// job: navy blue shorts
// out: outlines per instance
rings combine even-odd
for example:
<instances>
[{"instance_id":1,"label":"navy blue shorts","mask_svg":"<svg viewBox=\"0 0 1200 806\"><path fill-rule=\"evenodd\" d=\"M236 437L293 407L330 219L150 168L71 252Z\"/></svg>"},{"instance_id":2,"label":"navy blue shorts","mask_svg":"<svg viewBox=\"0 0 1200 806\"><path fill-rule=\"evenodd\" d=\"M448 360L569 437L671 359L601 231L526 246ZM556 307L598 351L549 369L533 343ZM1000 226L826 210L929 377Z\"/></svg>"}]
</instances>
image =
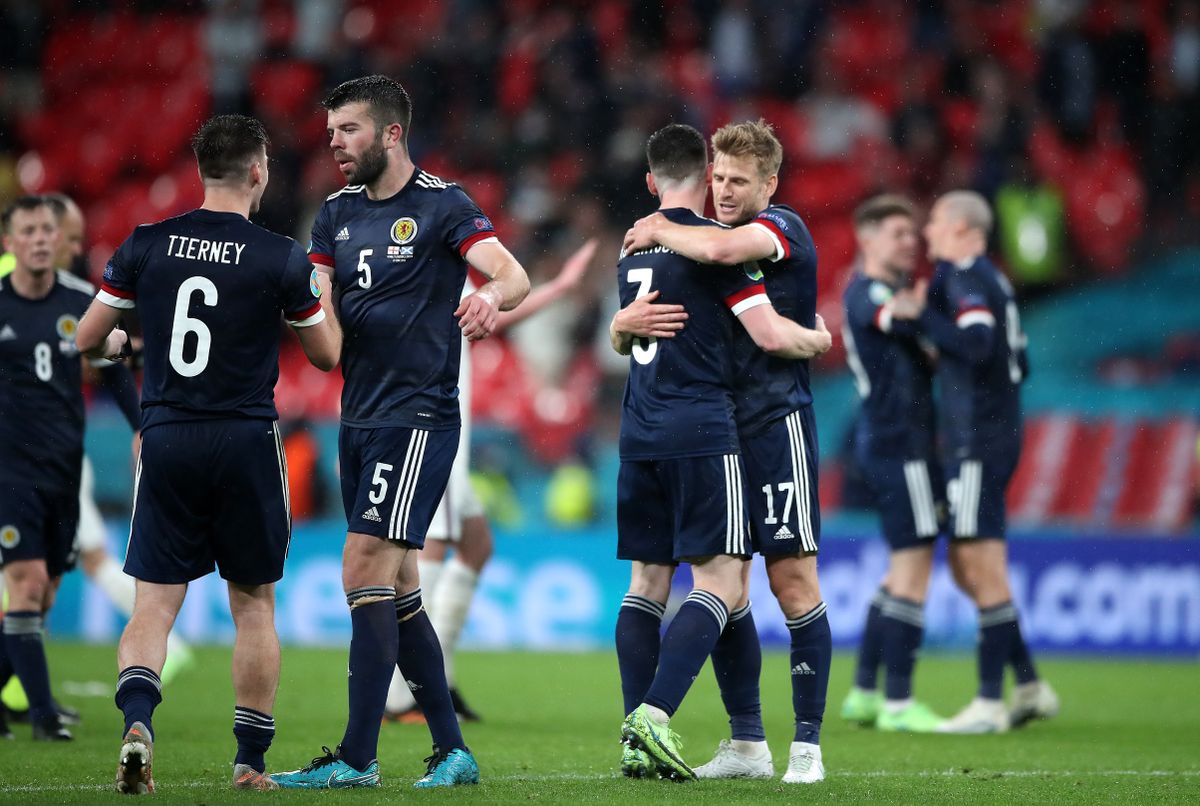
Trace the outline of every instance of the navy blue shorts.
<instances>
[{"instance_id":1,"label":"navy blue shorts","mask_svg":"<svg viewBox=\"0 0 1200 806\"><path fill-rule=\"evenodd\" d=\"M740 440L746 467L746 485L755 551L764 555L816 554L820 539L820 520L818 486L818 448L815 418L810 405L777 420L752 436L742 436Z\"/></svg>"},{"instance_id":2,"label":"navy blue shorts","mask_svg":"<svg viewBox=\"0 0 1200 806\"><path fill-rule=\"evenodd\" d=\"M0 479L0 566L10 562L26 560L45 560L49 577L57 577L74 568L77 556L76 534L79 515L79 487L47 487L27 479Z\"/></svg>"},{"instance_id":3,"label":"navy blue shorts","mask_svg":"<svg viewBox=\"0 0 1200 806\"><path fill-rule=\"evenodd\" d=\"M956 539L987 538L1004 538L1006 534L1006 489L1016 469L1018 455L1014 451L1010 454L986 458L966 458L947 467L947 497L950 512L949 533Z\"/></svg>"},{"instance_id":4,"label":"navy blue shorts","mask_svg":"<svg viewBox=\"0 0 1200 806\"><path fill-rule=\"evenodd\" d=\"M904 460L896 457L861 457L859 464L865 480L874 495L876 507L880 515L883 535L892 550L896 551L930 544L935 541L945 523L946 503L940 467L936 462L919 459Z\"/></svg>"},{"instance_id":5,"label":"navy blue shorts","mask_svg":"<svg viewBox=\"0 0 1200 806\"><path fill-rule=\"evenodd\" d=\"M459 441L459 428L434 431L401 427L360 428L343 425L340 430L339 445L342 496L349 531L398 542L412 548L421 549L432 520L448 484Z\"/></svg>"},{"instance_id":6,"label":"navy blue shorts","mask_svg":"<svg viewBox=\"0 0 1200 806\"><path fill-rule=\"evenodd\" d=\"M744 506L742 458L736 454L672 459L622 461L619 469L617 510L619 559L663 564L719 555L749 556L752 550Z\"/></svg>"},{"instance_id":7,"label":"navy blue shorts","mask_svg":"<svg viewBox=\"0 0 1200 806\"><path fill-rule=\"evenodd\" d=\"M240 585L261 585L280 580L290 540L291 523L285 454L276 422L250 418L163 423L144 430L135 481L134 510L124 570L136 579L159 584L181 584L200 578L217 568L222 578Z\"/></svg>"}]
</instances>

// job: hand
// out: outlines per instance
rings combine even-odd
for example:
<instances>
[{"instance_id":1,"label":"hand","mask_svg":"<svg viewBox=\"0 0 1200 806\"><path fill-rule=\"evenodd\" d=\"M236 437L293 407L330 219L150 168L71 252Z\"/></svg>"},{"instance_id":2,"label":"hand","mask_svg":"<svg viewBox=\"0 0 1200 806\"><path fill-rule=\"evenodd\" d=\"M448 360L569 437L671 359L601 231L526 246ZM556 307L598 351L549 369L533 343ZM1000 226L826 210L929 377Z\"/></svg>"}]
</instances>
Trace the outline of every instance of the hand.
<instances>
[{"instance_id":1,"label":"hand","mask_svg":"<svg viewBox=\"0 0 1200 806\"><path fill-rule=\"evenodd\" d=\"M894 319L907 320L914 320L919 318L923 312L927 303L928 281L920 278L912 289L903 289L895 293L889 303Z\"/></svg>"},{"instance_id":2,"label":"hand","mask_svg":"<svg viewBox=\"0 0 1200 806\"><path fill-rule=\"evenodd\" d=\"M683 328L688 316L682 305L653 303L660 294L660 290L654 290L640 297L616 314L613 323L618 332L638 337L673 338L677 332Z\"/></svg>"},{"instance_id":3,"label":"hand","mask_svg":"<svg viewBox=\"0 0 1200 806\"><path fill-rule=\"evenodd\" d=\"M623 248L626 254L651 248L657 245L655 233L656 227L667 220L661 214L656 212L639 220L627 232L624 237Z\"/></svg>"},{"instance_id":4,"label":"hand","mask_svg":"<svg viewBox=\"0 0 1200 806\"><path fill-rule=\"evenodd\" d=\"M497 297L497 292L485 285L484 287L463 299L453 315L459 319L459 325L465 337L470 341L482 340L492 334L496 326L500 301Z\"/></svg>"},{"instance_id":5,"label":"hand","mask_svg":"<svg viewBox=\"0 0 1200 806\"><path fill-rule=\"evenodd\" d=\"M131 452L133 467L136 468L140 455L142 440L140 433L140 431L135 431L133 434L131 446Z\"/></svg>"},{"instance_id":6,"label":"hand","mask_svg":"<svg viewBox=\"0 0 1200 806\"><path fill-rule=\"evenodd\" d=\"M111 361L119 361L127 357L131 354L130 347L130 342L128 333L122 329L116 328L108 335L105 345L105 353L104 358Z\"/></svg>"},{"instance_id":7,"label":"hand","mask_svg":"<svg viewBox=\"0 0 1200 806\"><path fill-rule=\"evenodd\" d=\"M559 273L553 281L562 292L573 290L579 283L590 265L599 243L598 238L591 238L567 258Z\"/></svg>"},{"instance_id":8,"label":"hand","mask_svg":"<svg viewBox=\"0 0 1200 806\"><path fill-rule=\"evenodd\" d=\"M827 352L831 349L833 342L832 336L826 326L823 318L820 314L816 314L815 326L814 330L820 335L816 345L818 350L817 355L823 354Z\"/></svg>"}]
</instances>

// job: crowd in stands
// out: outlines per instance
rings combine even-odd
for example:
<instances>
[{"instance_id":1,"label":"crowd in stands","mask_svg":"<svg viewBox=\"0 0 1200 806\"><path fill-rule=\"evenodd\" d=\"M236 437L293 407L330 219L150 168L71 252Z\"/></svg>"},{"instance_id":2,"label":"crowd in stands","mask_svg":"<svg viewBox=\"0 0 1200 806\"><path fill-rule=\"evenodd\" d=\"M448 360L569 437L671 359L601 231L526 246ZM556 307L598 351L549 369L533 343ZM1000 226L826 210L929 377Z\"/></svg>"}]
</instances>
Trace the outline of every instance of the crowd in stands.
<instances>
[{"instance_id":1,"label":"crowd in stands","mask_svg":"<svg viewBox=\"0 0 1200 806\"><path fill-rule=\"evenodd\" d=\"M855 252L848 211L873 191L903 191L923 205L948 187L973 187L994 201L998 217L994 248L1020 287L1041 290L1126 270L1135 257L1197 238L1200 192L1200 0L795 0L511 0L185 0L181 1L10 0L0 16L0 198L25 190L63 190L78 198L88 215L93 273L135 224L181 212L200 198L187 138L209 113L239 111L262 117L273 139L271 182L259 223L303 240L319 203L341 183L326 146L322 93L345 78L378 71L401 79L415 100L410 149L421 168L466 186L537 281L552 275L568 253L593 234L604 238L591 274L575 295L475 353L485 391L476 406L499 422L525 428L548 462L581 450L573 438L596 416L612 416L614 405L596 405L596 388L618 389L623 364L600 345L615 299L610 268L625 227L655 206L643 183L645 138L668 121L689 122L707 133L730 119L763 116L775 126L786 151L777 200L797 208L812 230L820 254L821 313L836 328L841 287ZM337 392L285 374L310 416L331 415Z\"/></svg>"}]
</instances>

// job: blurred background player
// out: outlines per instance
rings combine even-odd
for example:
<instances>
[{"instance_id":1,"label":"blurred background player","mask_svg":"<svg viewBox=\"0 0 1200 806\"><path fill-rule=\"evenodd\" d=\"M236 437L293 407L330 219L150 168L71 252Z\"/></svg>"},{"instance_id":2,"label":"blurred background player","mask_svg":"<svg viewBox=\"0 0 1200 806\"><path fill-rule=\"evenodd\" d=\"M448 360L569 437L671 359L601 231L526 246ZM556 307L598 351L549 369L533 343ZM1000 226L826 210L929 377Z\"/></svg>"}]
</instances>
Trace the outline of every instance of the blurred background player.
<instances>
[{"instance_id":1,"label":"blurred background player","mask_svg":"<svg viewBox=\"0 0 1200 806\"><path fill-rule=\"evenodd\" d=\"M392 79L377 74L346 81L324 99L331 154L349 185L326 199L314 222L310 251L311 262L332 276L346 338L342 364L344 381L339 449L343 499L348 526L343 559L343 584L353 624L349 656L349 715L340 745L303 768L272 777L289 789L379 786L378 737L395 666L408 681L426 717L434 745L425 774L414 786L424 788L478 783L478 765L466 746L451 702L438 638L422 603L416 559L447 483L458 447L461 415L457 391L462 339L477 340L491 335L500 309L513 309L530 291L524 267L500 244L491 222L461 188L417 168L407 152L413 104L406 90ZM469 265L490 279L474 293L461 297Z\"/></svg>"},{"instance_id":2,"label":"blurred background player","mask_svg":"<svg viewBox=\"0 0 1200 806\"><path fill-rule=\"evenodd\" d=\"M942 722L927 706L912 699L913 669L924 631L924 605L932 569L934 545L945 515L944 489L935 447L935 414L932 385L934 356L930 347L917 338L917 329L911 322L892 320L891 296L910 286L918 261L918 236L914 207L905 197L882 194L858 206L853 218L862 266L844 292L845 315L843 333L847 355L863 405L856 425L855 459L872 493L890 553L888 572L867 614L854 683L842 707L842 718L892 731L931 732ZM884 697L876 689L877 673L881 661L888 671Z\"/></svg>"},{"instance_id":3,"label":"blurred background player","mask_svg":"<svg viewBox=\"0 0 1200 806\"><path fill-rule=\"evenodd\" d=\"M817 555L820 532L817 466L819 454L807 359L829 350L832 340L817 312L817 258L814 242L799 215L791 207L771 203L783 158L782 147L769 124L761 120L726 125L713 135L712 191L717 220L733 228L683 227L656 214L640 220L625 236L625 247L659 244L696 261L734 266L755 261L763 274L768 297L785 318L822 333L820 348L802 357L767 354L744 342L738 345L736 412L741 447L744 452L755 551L764 555L771 588L784 614L791 639L790 665L795 726L784 783L816 783L825 777L819 741L832 658L832 638L817 575ZM762 725L758 680L761 669L761 649L747 598L739 601L713 653L713 666L731 725L731 741L722 741L713 760L696 771L705 777L763 777L773 768Z\"/></svg>"},{"instance_id":4,"label":"blurred background player","mask_svg":"<svg viewBox=\"0 0 1200 806\"><path fill-rule=\"evenodd\" d=\"M458 718L463 721L477 721L481 718L467 703L457 688L454 660L459 642L481 574L493 551L493 535L482 504L472 485L470 477L470 433L472 394L469 342L463 337L459 382L459 399L462 422L459 445L447 487L426 536L426 543L417 561L422 590L428 592L426 608L442 649L451 699ZM576 289L594 257L597 241L591 238L570 256L553 279L536 287L516 309L500 312L496 326L497 333L530 317ZM385 713L385 719L409 723L424 722L424 716L397 668L390 684ZM480 284L470 271L464 289L464 297L469 296Z\"/></svg>"},{"instance_id":5,"label":"blurred background player","mask_svg":"<svg viewBox=\"0 0 1200 806\"><path fill-rule=\"evenodd\" d=\"M1019 388L1028 373L1026 345L1012 286L985 254L994 219L987 201L973 191L954 191L941 196L934 205L924 231L930 257L938 262L932 282L897 292L892 299L892 319L912 321L917 333L937 347L941 437L950 513L950 565L956 582L979 608L978 693L974 700L939 728L945 733L1000 733L1035 718L1048 718L1058 713L1058 697L1047 683L1039 679L1030 651L1022 635L1008 579L1005 493L1018 461L1022 431ZM1010 709L1002 700L1005 665L1013 665L1016 681Z\"/></svg>"},{"instance_id":6,"label":"blurred background player","mask_svg":"<svg viewBox=\"0 0 1200 806\"><path fill-rule=\"evenodd\" d=\"M632 561L631 584L618 616L616 643L627 718L621 731L627 743L621 771L634 778L656 770L661 776L687 780L698 776L680 756L680 742L668 725L740 602L745 607L748 563L753 550L743 492L743 465L733 404L738 397L742 354L734 341L743 330L754 346L786 360L811 357L829 348L829 333L805 328L775 312L764 288L761 272L755 266L700 268L693 260L652 243L622 254L618 267L618 288L627 307L656 290L688 313L687 325L668 341L633 336L617 314L610 329L615 350L632 356L621 418L621 463L618 482L618 558ZM695 234L717 226L702 216L710 171L704 137L692 127L673 124L654 134L647 143L647 188L660 199L659 217ZM694 586L659 642L659 630L676 565L690 563Z\"/></svg>"},{"instance_id":7,"label":"blurred background player","mask_svg":"<svg viewBox=\"0 0 1200 806\"><path fill-rule=\"evenodd\" d=\"M94 495L95 474L90 458L84 454L81 474L78 537L79 565L91 581L98 586L126 619L132 614L136 585L108 550L106 528ZM54 264L59 270L80 277L86 276L84 253L86 222L83 212L69 196L61 193L52 193L45 196L55 214L60 233ZM101 360L84 363L84 380L88 383L102 383L134 432L134 462L136 458L141 412L136 382L128 365ZM162 676L165 683L191 662L191 650L173 630L169 637L168 660ZM3 704L10 710L24 710L28 702L15 677L3 690ZM60 703L55 703L69 724L78 721L78 712ZM0 268L0 277L11 271L11 264Z\"/></svg>"},{"instance_id":8,"label":"blurred background player","mask_svg":"<svg viewBox=\"0 0 1200 806\"><path fill-rule=\"evenodd\" d=\"M210 118L194 136L193 147L205 191L203 206L189 213L135 229L108 262L100 292L80 327L78 343L90 356L114 358L127 353L128 334L114 329L124 311L140 307L145 345L143 442L136 474L134 507L125 568L138 581L134 611L116 652L119 672L115 700L124 717L124 732L116 778L116 791L131 794L153 793L153 710L162 700L160 675L167 651L167 637L191 583L217 569L225 580L236 634L233 655L234 729L238 749L233 768L234 789L277 789L266 775L264 755L274 736L273 706L279 678L279 644L274 625L274 584L281 578L291 532L286 463L273 399L278 370L281 314L296 332L310 363L327 372L336 365L341 346L327 281L309 265L306 254L296 242L250 223L268 183L267 135L259 121L237 114Z\"/></svg>"},{"instance_id":9,"label":"blurred background player","mask_svg":"<svg viewBox=\"0 0 1200 806\"><path fill-rule=\"evenodd\" d=\"M94 288L90 284L54 267L60 232L51 203L43 197L24 195L8 206L1 215L5 247L13 256L14 270L0 281L0 412L0 448L5 460L0 463L0 563L3 567L8 604L0 647L0 685L15 672L28 699L33 738L41 740L70 740L72 736L52 699L48 667L43 642L45 618L53 604L62 575L75 566L85 415L82 388L82 364L75 342L76 331ZM0 735L11 736L0 715Z\"/></svg>"}]
</instances>

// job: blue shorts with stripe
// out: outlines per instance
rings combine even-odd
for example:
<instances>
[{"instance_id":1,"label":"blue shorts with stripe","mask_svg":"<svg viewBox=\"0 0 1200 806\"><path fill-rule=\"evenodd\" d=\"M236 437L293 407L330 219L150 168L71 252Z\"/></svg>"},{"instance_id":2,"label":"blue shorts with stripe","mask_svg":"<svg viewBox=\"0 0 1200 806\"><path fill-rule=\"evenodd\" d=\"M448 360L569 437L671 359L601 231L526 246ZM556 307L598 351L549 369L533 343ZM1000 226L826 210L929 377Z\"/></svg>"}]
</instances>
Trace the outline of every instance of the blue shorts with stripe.
<instances>
[{"instance_id":1,"label":"blue shorts with stripe","mask_svg":"<svg viewBox=\"0 0 1200 806\"><path fill-rule=\"evenodd\" d=\"M448 484L459 441L459 429L429 430L400 427L361 428L342 425L339 438L342 497L349 531L401 543L411 548L422 549L432 520Z\"/></svg>"},{"instance_id":2,"label":"blue shorts with stripe","mask_svg":"<svg viewBox=\"0 0 1200 806\"><path fill-rule=\"evenodd\" d=\"M956 539L987 538L1004 538L1006 534L1006 489L1016 469L1019 451L1006 451L986 458L968 457L948 465L946 495L949 506L949 532Z\"/></svg>"},{"instance_id":3,"label":"blue shorts with stripe","mask_svg":"<svg viewBox=\"0 0 1200 806\"><path fill-rule=\"evenodd\" d=\"M811 406L807 406L771 423L751 436L742 435L740 440L746 467L746 485L755 551L764 555L816 554L820 539L820 519L818 489L818 448L815 418Z\"/></svg>"},{"instance_id":4,"label":"blue shorts with stripe","mask_svg":"<svg viewBox=\"0 0 1200 806\"><path fill-rule=\"evenodd\" d=\"M134 508L124 570L136 579L161 584L182 584L209 574L215 565L222 578L244 586L277 582L282 576L291 530L286 461L277 423L262 419L223 419L168 422L145 429L135 478Z\"/></svg>"},{"instance_id":5,"label":"blue shorts with stripe","mask_svg":"<svg viewBox=\"0 0 1200 806\"><path fill-rule=\"evenodd\" d=\"M618 524L618 558L649 563L672 563L694 558L722 555L749 556L752 550L744 506L742 458L735 454L655 460L625 460L621 462L618 478L617 520Z\"/></svg>"},{"instance_id":6,"label":"blue shorts with stripe","mask_svg":"<svg viewBox=\"0 0 1200 806\"><path fill-rule=\"evenodd\" d=\"M928 544L935 541L945 524L947 508L940 466L933 460L860 455L859 463L865 481L872 491L880 517L883 535L892 550L896 551Z\"/></svg>"}]
</instances>

